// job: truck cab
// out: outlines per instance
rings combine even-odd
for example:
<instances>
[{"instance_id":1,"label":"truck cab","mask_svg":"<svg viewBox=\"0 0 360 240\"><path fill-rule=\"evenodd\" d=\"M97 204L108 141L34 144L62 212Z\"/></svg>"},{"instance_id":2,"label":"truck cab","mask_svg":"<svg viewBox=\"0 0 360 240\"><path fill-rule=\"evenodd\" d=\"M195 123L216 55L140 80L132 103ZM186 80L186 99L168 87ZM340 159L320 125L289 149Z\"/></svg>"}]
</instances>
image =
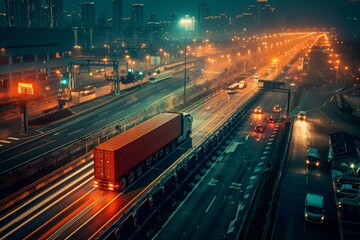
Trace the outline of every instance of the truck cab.
<instances>
[{"instance_id":1,"label":"truck cab","mask_svg":"<svg viewBox=\"0 0 360 240\"><path fill-rule=\"evenodd\" d=\"M304 216L306 221L314 223L318 223L320 224L324 222L325 217L324 200L322 195L314 194L309 192L306 196L305 201L305 205Z\"/></svg>"}]
</instances>

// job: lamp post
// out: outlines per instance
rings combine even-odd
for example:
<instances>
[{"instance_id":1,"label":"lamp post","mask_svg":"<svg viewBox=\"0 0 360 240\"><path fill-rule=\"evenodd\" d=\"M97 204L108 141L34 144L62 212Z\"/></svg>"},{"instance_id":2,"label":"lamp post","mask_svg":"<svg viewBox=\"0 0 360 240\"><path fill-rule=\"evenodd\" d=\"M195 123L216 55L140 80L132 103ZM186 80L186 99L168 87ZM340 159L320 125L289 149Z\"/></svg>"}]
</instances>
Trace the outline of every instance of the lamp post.
<instances>
[{"instance_id":1,"label":"lamp post","mask_svg":"<svg viewBox=\"0 0 360 240\"><path fill-rule=\"evenodd\" d=\"M184 39L184 106L186 103L186 90L187 70L187 53L186 38L186 34L188 30L190 24L193 22L191 18L187 15L183 18L180 20L180 24L185 28Z\"/></svg>"},{"instance_id":2,"label":"lamp post","mask_svg":"<svg viewBox=\"0 0 360 240\"><path fill-rule=\"evenodd\" d=\"M336 60L336 64L338 65L335 66L336 70L335 83L335 90L337 90L338 86L338 75L339 65L340 61L338 60Z\"/></svg>"}]
</instances>

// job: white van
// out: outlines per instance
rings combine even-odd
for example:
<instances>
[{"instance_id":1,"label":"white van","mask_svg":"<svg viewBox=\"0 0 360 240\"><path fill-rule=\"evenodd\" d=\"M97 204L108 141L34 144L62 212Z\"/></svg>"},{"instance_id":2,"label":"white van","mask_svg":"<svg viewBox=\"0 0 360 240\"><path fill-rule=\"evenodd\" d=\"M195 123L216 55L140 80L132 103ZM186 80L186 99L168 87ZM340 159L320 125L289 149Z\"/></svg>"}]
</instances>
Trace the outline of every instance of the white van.
<instances>
[{"instance_id":1,"label":"white van","mask_svg":"<svg viewBox=\"0 0 360 240\"><path fill-rule=\"evenodd\" d=\"M323 223L325 218L324 200L322 195L314 194L309 192L306 196L305 201L305 205L304 216L306 221L314 223Z\"/></svg>"},{"instance_id":2,"label":"white van","mask_svg":"<svg viewBox=\"0 0 360 240\"><path fill-rule=\"evenodd\" d=\"M320 164L319 153L317 148L309 148L307 151L306 157L306 161L305 159L307 165L311 165L317 167L319 167Z\"/></svg>"}]
</instances>

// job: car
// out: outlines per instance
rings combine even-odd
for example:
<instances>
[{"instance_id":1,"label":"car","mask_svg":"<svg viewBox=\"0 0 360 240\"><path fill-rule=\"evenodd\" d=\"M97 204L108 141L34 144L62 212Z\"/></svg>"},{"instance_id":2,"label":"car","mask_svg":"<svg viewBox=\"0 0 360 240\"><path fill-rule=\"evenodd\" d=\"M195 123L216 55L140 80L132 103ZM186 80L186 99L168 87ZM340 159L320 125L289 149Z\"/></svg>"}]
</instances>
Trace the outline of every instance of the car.
<instances>
[{"instance_id":1,"label":"car","mask_svg":"<svg viewBox=\"0 0 360 240\"><path fill-rule=\"evenodd\" d=\"M343 185L339 185L336 189L336 197L339 198L352 198L352 199L360 196L360 191L359 186L355 186L350 184L341 184Z\"/></svg>"},{"instance_id":2,"label":"car","mask_svg":"<svg viewBox=\"0 0 360 240\"><path fill-rule=\"evenodd\" d=\"M262 124L257 124L256 126L255 124L254 130L255 132L260 133L264 131L264 125Z\"/></svg>"},{"instance_id":3,"label":"car","mask_svg":"<svg viewBox=\"0 0 360 240\"><path fill-rule=\"evenodd\" d=\"M254 113L262 113L262 108L259 106L258 106L254 109Z\"/></svg>"},{"instance_id":4,"label":"car","mask_svg":"<svg viewBox=\"0 0 360 240\"><path fill-rule=\"evenodd\" d=\"M278 104L277 104L273 106L273 112L281 112L281 110L282 110L280 105Z\"/></svg>"},{"instance_id":5,"label":"car","mask_svg":"<svg viewBox=\"0 0 360 240\"><path fill-rule=\"evenodd\" d=\"M270 114L267 118L267 122L270 123L274 123L275 121L274 117L271 115Z\"/></svg>"},{"instance_id":6,"label":"car","mask_svg":"<svg viewBox=\"0 0 360 240\"><path fill-rule=\"evenodd\" d=\"M324 222L325 216L324 199L322 195L320 195L312 193L307 193L305 200L305 208L304 212L305 220L312 223L316 223L320 224Z\"/></svg>"},{"instance_id":7,"label":"car","mask_svg":"<svg viewBox=\"0 0 360 240\"><path fill-rule=\"evenodd\" d=\"M301 120L306 120L306 112L304 111L299 111L298 115L298 119Z\"/></svg>"},{"instance_id":8,"label":"car","mask_svg":"<svg viewBox=\"0 0 360 240\"><path fill-rule=\"evenodd\" d=\"M317 148L309 147L311 148L308 148L305 159L306 164L310 166L312 166L319 167L320 163L320 161L319 152Z\"/></svg>"}]
</instances>

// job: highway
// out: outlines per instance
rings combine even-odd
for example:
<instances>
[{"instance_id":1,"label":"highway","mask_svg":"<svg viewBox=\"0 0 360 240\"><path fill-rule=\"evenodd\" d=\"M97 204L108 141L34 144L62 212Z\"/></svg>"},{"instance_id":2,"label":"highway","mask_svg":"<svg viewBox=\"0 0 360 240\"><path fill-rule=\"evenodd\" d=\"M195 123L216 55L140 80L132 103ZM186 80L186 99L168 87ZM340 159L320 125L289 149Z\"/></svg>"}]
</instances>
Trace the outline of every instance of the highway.
<instances>
[{"instance_id":1,"label":"highway","mask_svg":"<svg viewBox=\"0 0 360 240\"><path fill-rule=\"evenodd\" d=\"M271 239L340 239L340 235L343 239L359 239L360 232L358 227L360 220L355 214L345 214L335 209L335 199L332 182L331 167L327 161L329 145L329 134L337 132L344 131L358 135L360 133L358 124L352 122L344 118L338 110L337 103L331 96L334 87L334 83L329 83L323 86L306 88L298 110L305 110L309 118L306 122L297 120L295 121L292 141L288 161L284 170L284 178L279 200L277 216L273 233ZM325 200L326 219L324 224L320 226L310 224L304 221L304 206L305 196L307 192L317 193L323 195ZM311 167L307 167L304 162L306 151L308 147L315 147L319 149L320 153L320 166L318 169Z\"/></svg>"},{"instance_id":2,"label":"highway","mask_svg":"<svg viewBox=\"0 0 360 240\"><path fill-rule=\"evenodd\" d=\"M197 184L181 205L169 219L155 238L156 239L236 239L238 230L243 223L245 215L248 209L260 176L263 172L273 145L274 140L280 129L282 124L282 114L272 112L273 105L278 104L285 106L286 102L281 97L274 94L267 94L258 104L264 109L262 114L252 113L250 118L246 124L236 133L232 141L204 176ZM265 129L263 133L257 133L253 131L256 124L265 124ZM276 123L267 123L267 116L273 115Z\"/></svg>"},{"instance_id":3,"label":"highway","mask_svg":"<svg viewBox=\"0 0 360 240\"><path fill-rule=\"evenodd\" d=\"M150 166L149 170L128 189L121 193L112 192L95 189L90 184L92 177L92 158L42 189L34 195L17 203L1 215L0 223L1 229L1 238L22 239L43 239L94 238L115 220L131 205L138 194L174 161L182 155L191 144L187 143L188 146L183 146L164 159ZM6 160L1 162L1 169L14 167L22 163L24 159L29 159L91 132L96 131L102 127L124 116L130 115L147 107L149 103L169 95L181 87L183 83L180 74L169 81L165 81L139 90L84 114L80 114L68 120L39 129L40 135L2 153ZM230 156L236 156L242 160L233 164L238 164L239 168L235 170L227 165L227 171L231 171L232 179L224 179L226 187L219 187L216 183L215 189L208 198L203 199L205 205L213 212L212 204L219 205L219 201L229 192L235 192L240 189L249 186L249 179L261 170L261 161L264 156L273 126L267 126L263 134L251 134L254 122L263 122L265 114L260 117L252 115L250 124L235 138L233 146L243 141L236 149L248 148L245 153L237 152L230 153L216 164L221 165L227 162L235 162ZM193 147L207 134L213 132L226 118L230 116L233 110L244 103L247 98L253 94L255 87L253 81L249 79L247 88L232 96L228 95L226 91L222 91L213 97L201 103L190 111L194 118L192 143ZM229 204L224 201L222 206L230 210L241 209L240 200L246 207L247 201L246 194L249 199L255 190L249 187L246 191L234 198L235 204ZM268 94L263 107L268 111L275 102L281 102L284 107L286 97L274 98L272 94ZM236 217L230 213L225 218L223 228L218 230L217 235L230 228L230 222ZM209 174L207 183L212 179L219 180L226 177L216 172ZM239 222L235 221L234 227L239 227ZM281 64L287 64L284 57ZM285 58L291 60L291 55ZM258 70L262 75L264 70ZM15 147L21 147L21 152ZM197 79L195 74L192 78ZM244 166L245 157L247 160Z\"/></svg>"}]
</instances>

